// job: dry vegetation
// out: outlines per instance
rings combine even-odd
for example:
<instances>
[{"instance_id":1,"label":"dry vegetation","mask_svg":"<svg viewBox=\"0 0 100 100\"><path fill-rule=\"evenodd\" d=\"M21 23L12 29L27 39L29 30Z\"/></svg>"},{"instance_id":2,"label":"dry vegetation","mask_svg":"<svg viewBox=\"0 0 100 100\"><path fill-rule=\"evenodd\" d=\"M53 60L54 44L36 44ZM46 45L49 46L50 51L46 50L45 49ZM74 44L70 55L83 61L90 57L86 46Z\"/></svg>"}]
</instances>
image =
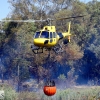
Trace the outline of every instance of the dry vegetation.
<instances>
[{"instance_id":1,"label":"dry vegetation","mask_svg":"<svg viewBox=\"0 0 100 100\"><path fill-rule=\"evenodd\" d=\"M4 86L0 88L0 91L2 88L5 92L5 99L3 100L100 100L99 97L100 99L100 86L73 86L75 87L64 89L66 90L57 89L57 92L54 96L50 97L49 97L45 95L44 94L42 90L42 89L37 92L31 92L27 91L19 92L20 93L16 92L15 91L11 86L10 86L6 84L5 86L4 84Z\"/></svg>"}]
</instances>

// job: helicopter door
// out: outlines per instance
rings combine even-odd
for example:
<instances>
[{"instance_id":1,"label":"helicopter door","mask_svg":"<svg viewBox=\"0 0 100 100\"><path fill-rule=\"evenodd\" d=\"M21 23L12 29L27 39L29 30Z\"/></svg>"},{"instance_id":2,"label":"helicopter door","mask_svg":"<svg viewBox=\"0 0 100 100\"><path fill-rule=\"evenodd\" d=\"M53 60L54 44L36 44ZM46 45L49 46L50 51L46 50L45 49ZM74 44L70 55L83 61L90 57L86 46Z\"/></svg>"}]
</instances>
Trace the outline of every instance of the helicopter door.
<instances>
[{"instance_id":1,"label":"helicopter door","mask_svg":"<svg viewBox=\"0 0 100 100\"><path fill-rule=\"evenodd\" d=\"M54 32L50 32L50 43L53 47L56 43L56 33Z\"/></svg>"},{"instance_id":2,"label":"helicopter door","mask_svg":"<svg viewBox=\"0 0 100 100\"><path fill-rule=\"evenodd\" d=\"M50 43L54 42L53 41L52 31L51 33L50 31Z\"/></svg>"},{"instance_id":3,"label":"helicopter door","mask_svg":"<svg viewBox=\"0 0 100 100\"><path fill-rule=\"evenodd\" d=\"M56 34L57 33L53 32L53 37L55 43L56 41Z\"/></svg>"}]
</instances>

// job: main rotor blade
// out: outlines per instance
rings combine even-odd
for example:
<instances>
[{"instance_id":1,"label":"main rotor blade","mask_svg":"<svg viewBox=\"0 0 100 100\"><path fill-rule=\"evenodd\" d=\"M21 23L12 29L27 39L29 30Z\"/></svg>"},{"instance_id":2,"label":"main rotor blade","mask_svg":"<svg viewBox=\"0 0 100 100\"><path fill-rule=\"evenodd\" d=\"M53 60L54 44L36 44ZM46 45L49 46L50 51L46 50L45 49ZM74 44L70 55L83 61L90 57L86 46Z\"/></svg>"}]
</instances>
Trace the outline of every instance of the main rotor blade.
<instances>
[{"instance_id":1,"label":"main rotor blade","mask_svg":"<svg viewBox=\"0 0 100 100\"><path fill-rule=\"evenodd\" d=\"M51 19L51 21L56 20L68 19L74 18L83 17L87 15L78 15L80 16L76 16L66 17L54 19Z\"/></svg>"},{"instance_id":2,"label":"main rotor blade","mask_svg":"<svg viewBox=\"0 0 100 100\"><path fill-rule=\"evenodd\" d=\"M0 20L0 22L42 22L46 20L44 20Z\"/></svg>"},{"instance_id":3,"label":"main rotor blade","mask_svg":"<svg viewBox=\"0 0 100 100\"><path fill-rule=\"evenodd\" d=\"M74 18L83 17L87 15L80 15L78 16L74 16L68 17L58 18L52 19L48 18L47 20L35 20L31 19L27 20L0 20L0 22L40 22L51 21L58 20L69 19Z\"/></svg>"}]
</instances>

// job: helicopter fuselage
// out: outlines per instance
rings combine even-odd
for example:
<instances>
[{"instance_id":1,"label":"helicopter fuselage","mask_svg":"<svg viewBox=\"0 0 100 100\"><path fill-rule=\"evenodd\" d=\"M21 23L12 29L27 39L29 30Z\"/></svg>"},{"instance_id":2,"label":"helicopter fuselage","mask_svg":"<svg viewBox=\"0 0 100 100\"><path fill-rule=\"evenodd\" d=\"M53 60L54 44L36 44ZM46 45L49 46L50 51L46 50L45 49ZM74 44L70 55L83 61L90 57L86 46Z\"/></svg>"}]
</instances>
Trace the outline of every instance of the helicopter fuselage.
<instances>
[{"instance_id":1,"label":"helicopter fuselage","mask_svg":"<svg viewBox=\"0 0 100 100\"><path fill-rule=\"evenodd\" d=\"M56 38L50 39L42 38L44 39L40 38L36 38L38 39L34 39L34 45L40 47L51 47L56 45L58 41Z\"/></svg>"},{"instance_id":2,"label":"helicopter fuselage","mask_svg":"<svg viewBox=\"0 0 100 100\"><path fill-rule=\"evenodd\" d=\"M44 46L45 48L50 49L53 47L55 47L58 43L59 45L59 40L62 39L64 39L64 37L67 41L63 43L66 44L69 42L70 42L70 35L71 37L70 30L70 22L69 24L68 31L63 33L62 32L58 33L57 34L55 26L43 26L45 27L41 30L36 32L33 39L33 44L35 44L31 47L33 52L36 50L42 49L42 53L43 51Z\"/></svg>"},{"instance_id":3,"label":"helicopter fuselage","mask_svg":"<svg viewBox=\"0 0 100 100\"><path fill-rule=\"evenodd\" d=\"M41 30L35 33L33 41L34 45L40 47L51 47L56 45L59 39L59 37L56 32L55 27L56 26L46 26L42 29L44 30Z\"/></svg>"}]
</instances>

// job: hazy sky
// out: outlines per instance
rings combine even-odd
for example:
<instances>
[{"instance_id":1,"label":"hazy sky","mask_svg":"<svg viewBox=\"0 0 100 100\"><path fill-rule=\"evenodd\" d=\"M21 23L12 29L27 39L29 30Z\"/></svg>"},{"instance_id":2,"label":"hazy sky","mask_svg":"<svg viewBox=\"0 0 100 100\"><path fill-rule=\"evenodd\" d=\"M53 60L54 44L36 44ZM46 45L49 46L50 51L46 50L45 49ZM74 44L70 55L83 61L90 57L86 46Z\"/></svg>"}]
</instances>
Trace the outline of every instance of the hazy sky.
<instances>
[{"instance_id":1,"label":"hazy sky","mask_svg":"<svg viewBox=\"0 0 100 100\"><path fill-rule=\"evenodd\" d=\"M2 19L7 17L11 10L10 4L7 2L9 0L1 0L0 3L0 20L2 20ZM87 2L92 0L82 0L80 1ZM100 0L97 0L99 1L100 1Z\"/></svg>"},{"instance_id":2,"label":"hazy sky","mask_svg":"<svg viewBox=\"0 0 100 100\"><path fill-rule=\"evenodd\" d=\"M6 1L8 0L1 0L0 3L0 20L6 17L10 11L10 7L9 9L10 6L8 2Z\"/></svg>"}]
</instances>

